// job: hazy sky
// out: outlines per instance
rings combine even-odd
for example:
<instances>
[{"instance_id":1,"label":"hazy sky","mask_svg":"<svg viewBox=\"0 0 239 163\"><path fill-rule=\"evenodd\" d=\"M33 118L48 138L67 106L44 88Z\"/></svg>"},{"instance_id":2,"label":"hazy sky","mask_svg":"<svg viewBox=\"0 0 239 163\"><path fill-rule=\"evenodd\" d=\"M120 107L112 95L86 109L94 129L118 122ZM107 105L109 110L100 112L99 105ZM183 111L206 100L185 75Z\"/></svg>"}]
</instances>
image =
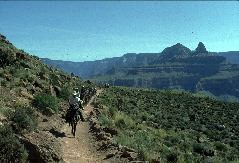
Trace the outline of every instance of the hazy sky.
<instances>
[{"instance_id":1,"label":"hazy sky","mask_svg":"<svg viewBox=\"0 0 239 163\"><path fill-rule=\"evenodd\" d=\"M111 57L120 56L129 52L161 52L164 48L175 44L179 42L191 49L195 49L199 41L203 42L209 51L228 51L239 50L239 2L235 1L224 2L220 1L201 2L185 1L181 2L177 1L172 2L168 1L159 2L155 1L135 2L130 1L96 2L66 1L40 1L32 2L0 1L0 32L4 35L19 48L36 55L40 57L47 57L53 59L80 61L100 59L107 57Z\"/></svg>"}]
</instances>

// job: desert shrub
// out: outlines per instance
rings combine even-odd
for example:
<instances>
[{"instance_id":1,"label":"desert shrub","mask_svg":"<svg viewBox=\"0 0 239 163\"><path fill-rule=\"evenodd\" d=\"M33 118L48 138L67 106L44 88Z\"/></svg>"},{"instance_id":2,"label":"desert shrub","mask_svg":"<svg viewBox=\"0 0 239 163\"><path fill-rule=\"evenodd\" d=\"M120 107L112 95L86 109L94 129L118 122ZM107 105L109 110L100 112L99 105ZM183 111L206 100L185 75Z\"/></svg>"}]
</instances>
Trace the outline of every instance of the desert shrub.
<instances>
[{"instance_id":1,"label":"desert shrub","mask_svg":"<svg viewBox=\"0 0 239 163\"><path fill-rule=\"evenodd\" d=\"M70 96L72 91L69 87L65 86L66 87L63 87L59 93L59 97L65 100L69 100L68 99Z\"/></svg>"},{"instance_id":2,"label":"desert shrub","mask_svg":"<svg viewBox=\"0 0 239 163\"><path fill-rule=\"evenodd\" d=\"M228 160L237 162L238 160L239 162L239 150L235 149L233 149L229 152L231 153L227 153L229 154L226 156Z\"/></svg>"},{"instance_id":3,"label":"desert shrub","mask_svg":"<svg viewBox=\"0 0 239 163\"><path fill-rule=\"evenodd\" d=\"M156 152L156 147L158 151L159 149L160 151L160 142L154 142L155 137L147 132L146 130L139 130L135 128L136 129L126 130L122 132L118 135L116 136L116 140L119 144L130 147L137 150L139 154L138 156L140 160L148 161L154 159L158 160L159 153Z\"/></svg>"},{"instance_id":4,"label":"desert shrub","mask_svg":"<svg viewBox=\"0 0 239 163\"><path fill-rule=\"evenodd\" d=\"M111 117L115 116L115 115L117 111L117 109L113 107L110 107L109 110L109 114Z\"/></svg>"},{"instance_id":5,"label":"desert shrub","mask_svg":"<svg viewBox=\"0 0 239 163\"><path fill-rule=\"evenodd\" d=\"M59 78L56 74L52 73L51 75L50 73L50 83L53 85L58 85Z\"/></svg>"},{"instance_id":6,"label":"desert shrub","mask_svg":"<svg viewBox=\"0 0 239 163\"><path fill-rule=\"evenodd\" d=\"M214 145L216 149L216 150L223 151L227 151L227 146L224 144L220 142L215 142Z\"/></svg>"},{"instance_id":7,"label":"desert shrub","mask_svg":"<svg viewBox=\"0 0 239 163\"><path fill-rule=\"evenodd\" d=\"M24 81L27 81L31 83L35 81L37 79L32 70L28 69L21 68L17 69L14 67L12 67L10 71L14 71L12 73L15 79L18 79L20 82L20 79ZM18 81L17 83L19 83Z\"/></svg>"},{"instance_id":8,"label":"desert shrub","mask_svg":"<svg viewBox=\"0 0 239 163\"><path fill-rule=\"evenodd\" d=\"M36 95L34 100L33 101L33 105L37 107L45 114L51 114L53 112L58 112L58 99L55 97L49 94L43 93Z\"/></svg>"},{"instance_id":9,"label":"desert shrub","mask_svg":"<svg viewBox=\"0 0 239 163\"><path fill-rule=\"evenodd\" d=\"M122 112L117 112L116 114L115 112L114 120L115 126L122 129L127 128L129 128L133 126L134 124L133 120L128 116Z\"/></svg>"},{"instance_id":10,"label":"desert shrub","mask_svg":"<svg viewBox=\"0 0 239 163\"><path fill-rule=\"evenodd\" d=\"M0 86L7 87L8 83L6 80L1 80L0 82Z\"/></svg>"},{"instance_id":11,"label":"desert shrub","mask_svg":"<svg viewBox=\"0 0 239 163\"><path fill-rule=\"evenodd\" d=\"M14 163L15 162L26 162L28 155L24 147L14 135L14 134L10 126L0 126L0 162L10 162Z\"/></svg>"},{"instance_id":12,"label":"desert shrub","mask_svg":"<svg viewBox=\"0 0 239 163\"><path fill-rule=\"evenodd\" d=\"M22 60L21 59L20 64L21 66L25 68L31 68L32 67L30 63L26 61Z\"/></svg>"},{"instance_id":13,"label":"desert shrub","mask_svg":"<svg viewBox=\"0 0 239 163\"><path fill-rule=\"evenodd\" d=\"M180 140L180 138L176 136L169 136L165 137L165 139L166 141L168 146L173 146L179 144Z\"/></svg>"},{"instance_id":14,"label":"desert shrub","mask_svg":"<svg viewBox=\"0 0 239 163\"><path fill-rule=\"evenodd\" d=\"M172 163L176 163L178 159L178 153L176 152L169 152L171 153L167 154L166 158L168 162Z\"/></svg>"},{"instance_id":15,"label":"desert shrub","mask_svg":"<svg viewBox=\"0 0 239 163\"><path fill-rule=\"evenodd\" d=\"M36 116L33 109L29 107L25 107L27 108L20 108L16 109L12 116L11 120L14 122L13 125L14 130L18 133L23 133L32 131L36 128L37 124Z\"/></svg>"},{"instance_id":16,"label":"desert shrub","mask_svg":"<svg viewBox=\"0 0 239 163\"><path fill-rule=\"evenodd\" d=\"M132 147L133 139L131 137L124 133L120 133L116 138L116 140L119 144L124 145L131 147Z\"/></svg>"},{"instance_id":17,"label":"desert shrub","mask_svg":"<svg viewBox=\"0 0 239 163\"><path fill-rule=\"evenodd\" d=\"M127 127L126 124L125 120L123 119L125 118L119 118L115 121L115 125L120 128L122 129L126 127Z\"/></svg>"},{"instance_id":18,"label":"desert shrub","mask_svg":"<svg viewBox=\"0 0 239 163\"><path fill-rule=\"evenodd\" d=\"M193 148L194 152L201 154L203 154L205 149L204 150L204 146L203 145L199 143L195 143L194 145L193 143Z\"/></svg>"},{"instance_id":19,"label":"desert shrub","mask_svg":"<svg viewBox=\"0 0 239 163\"><path fill-rule=\"evenodd\" d=\"M2 105L0 105L0 114L4 115L7 119L11 119L12 116L14 112L12 111L14 110L6 106Z\"/></svg>"},{"instance_id":20,"label":"desert shrub","mask_svg":"<svg viewBox=\"0 0 239 163\"><path fill-rule=\"evenodd\" d=\"M0 63L1 67L3 67L14 63L16 59L12 50L8 49L1 49L0 54Z\"/></svg>"},{"instance_id":21,"label":"desert shrub","mask_svg":"<svg viewBox=\"0 0 239 163\"><path fill-rule=\"evenodd\" d=\"M140 160L146 161L151 160L156 157L153 155L155 154L151 153L152 152L147 150L149 149L141 149L139 150L138 151L138 155L140 156L138 156ZM151 162L153 162L152 160Z\"/></svg>"},{"instance_id":22,"label":"desert shrub","mask_svg":"<svg viewBox=\"0 0 239 163\"><path fill-rule=\"evenodd\" d=\"M29 100L27 99L21 98L23 99L17 99L14 105L14 108L21 108L29 106Z\"/></svg>"},{"instance_id":23,"label":"desert shrub","mask_svg":"<svg viewBox=\"0 0 239 163\"><path fill-rule=\"evenodd\" d=\"M214 151L212 147L208 144L200 143L194 143L193 146L193 151L201 155L209 156L213 156L214 155Z\"/></svg>"},{"instance_id":24,"label":"desert shrub","mask_svg":"<svg viewBox=\"0 0 239 163\"><path fill-rule=\"evenodd\" d=\"M111 124L113 124L111 119L108 119L110 118L105 115L103 114L98 117L100 118L98 118L101 125L109 127L113 125Z\"/></svg>"},{"instance_id":25,"label":"desert shrub","mask_svg":"<svg viewBox=\"0 0 239 163\"><path fill-rule=\"evenodd\" d=\"M140 113L139 116L142 121L147 121L149 116L147 112L144 111Z\"/></svg>"}]
</instances>

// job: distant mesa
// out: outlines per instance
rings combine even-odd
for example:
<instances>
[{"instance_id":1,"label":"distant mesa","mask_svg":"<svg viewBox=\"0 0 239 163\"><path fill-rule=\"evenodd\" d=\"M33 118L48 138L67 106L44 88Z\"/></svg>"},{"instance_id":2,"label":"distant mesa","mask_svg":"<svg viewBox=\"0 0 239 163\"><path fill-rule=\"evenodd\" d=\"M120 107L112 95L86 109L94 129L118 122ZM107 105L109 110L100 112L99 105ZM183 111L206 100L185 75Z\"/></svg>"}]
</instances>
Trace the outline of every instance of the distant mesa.
<instances>
[{"instance_id":1,"label":"distant mesa","mask_svg":"<svg viewBox=\"0 0 239 163\"><path fill-rule=\"evenodd\" d=\"M205 46L202 42L199 42L197 48L193 51L190 50L190 49L183 45L179 43L176 44L170 47L165 48L162 52L162 55L168 59L173 58L183 58L188 57L192 55L207 55L208 53L208 52Z\"/></svg>"},{"instance_id":2,"label":"distant mesa","mask_svg":"<svg viewBox=\"0 0 239 163\"><path fill-rule=\"evenodd\" d=\"M165 48L162 52L163 55L167 55L167 57L178 57L187 56L191 54L191 50L183 45L179 43L176 44L170 47Z\"/></svg>"}]
</instances>

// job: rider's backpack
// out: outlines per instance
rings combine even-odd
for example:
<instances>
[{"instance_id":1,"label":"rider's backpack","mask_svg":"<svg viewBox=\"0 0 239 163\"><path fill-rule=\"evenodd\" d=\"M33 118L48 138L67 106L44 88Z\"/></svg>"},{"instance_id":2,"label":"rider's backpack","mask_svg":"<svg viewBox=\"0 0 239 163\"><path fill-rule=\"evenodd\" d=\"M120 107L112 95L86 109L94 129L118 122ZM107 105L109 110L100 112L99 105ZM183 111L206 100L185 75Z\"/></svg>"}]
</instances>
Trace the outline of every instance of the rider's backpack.
<instances>
[{"instance_id":1,"label":"rider's backpack","mask_svg":"<svg viewBox=\"0 0 239 163\"><path fill-rule=\"evenodd\" d=\"M69 99L69 103L71 111L72 110L76 110L80 108L78 107L80 107L77 99L73 97Z\"/></svg>"}]
</instances>

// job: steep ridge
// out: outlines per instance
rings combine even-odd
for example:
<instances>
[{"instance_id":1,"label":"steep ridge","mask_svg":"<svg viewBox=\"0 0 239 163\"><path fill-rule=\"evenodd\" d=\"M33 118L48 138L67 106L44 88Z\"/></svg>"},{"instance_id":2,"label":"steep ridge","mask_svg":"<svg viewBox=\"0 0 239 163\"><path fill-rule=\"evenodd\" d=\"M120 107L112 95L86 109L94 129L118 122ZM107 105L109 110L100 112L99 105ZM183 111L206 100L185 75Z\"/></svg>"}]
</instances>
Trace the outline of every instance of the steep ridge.
<instances>
[{"instance_id":1,"label":"steep ridge","mask_svg":"<svg viewBox=\"0 0 239 163\"><path fill-rule=\"evenodd\" d=\"M0 35L0 82L1 80L0 92L0 162L32 162L36 163L61 162L122 162L122 159L116 157L106 152L105 143L105 138L110 139L109 134L101 133L97 133L92 128L93 122L93 118L96 118L95 108L91 104L94 99L101 91L100 89L95 96L96 85L90 81L82 81L77 77L66 73L52 67L49 67L41 62L38 57L30 55L22 50L18 49L7 40L5 36ZM85 89L85 95L83 99L84 103L89 105L85 106L84 115L87 121L79 124L77 130L77 137L73 138L70 133L70 127L66 124L64 119L68 105L68 99L74 88L82 89L83 84ZM99 137L104 139L98 141Z\"/></svg>"},{"instance_id":2,"label":"steep ridge","mask_svg":"<svg viewBox=\"0 0 239 163\"><path fill-rule=\"evenodd\" d=\"M68 98L71 93L73 88L80 88L84 84L88 93L84 101L88 102L89 97L92 96L91 91L95 86L92 82L85 82L76 77L54 68L43 64L37 56L33 56L23 51L18 49L11 43L7 40L5 36L0 35L0 117L0 162L59 162L63 161L62 156L62 149L57 138L65 135L58 130L65 124L62 118L65 114L65 110L68 106Z\"/></svg>"}]
</instances>

